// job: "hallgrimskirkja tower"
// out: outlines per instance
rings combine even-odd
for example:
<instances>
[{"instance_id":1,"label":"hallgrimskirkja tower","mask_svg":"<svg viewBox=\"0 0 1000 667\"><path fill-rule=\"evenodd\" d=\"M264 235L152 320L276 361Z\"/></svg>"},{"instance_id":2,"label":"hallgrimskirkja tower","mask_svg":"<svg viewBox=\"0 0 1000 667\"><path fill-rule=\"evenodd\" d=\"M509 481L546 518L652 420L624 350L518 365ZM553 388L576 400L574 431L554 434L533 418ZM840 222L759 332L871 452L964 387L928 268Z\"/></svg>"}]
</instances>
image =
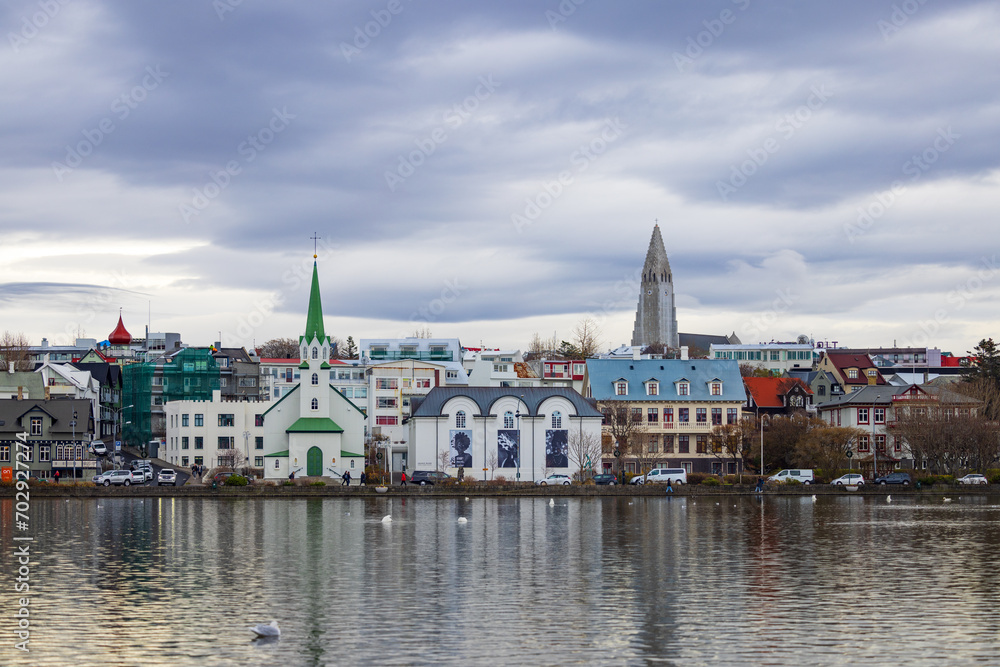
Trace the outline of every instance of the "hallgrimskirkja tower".
<instances>
[{"instance_id":1,"label":"hallgrimskirkja tower","mask_svg":"<svg viewBox=\"0 0 1000 667\"><path fill-rule=\"evenodd\" d=\"M655 224L642 271L641 285L636 316L631 345L644 347L654 343L661 343L670 347L678 348L680 344L676 314L672 273L659 226Z\"/></svg>"}]
</instances>

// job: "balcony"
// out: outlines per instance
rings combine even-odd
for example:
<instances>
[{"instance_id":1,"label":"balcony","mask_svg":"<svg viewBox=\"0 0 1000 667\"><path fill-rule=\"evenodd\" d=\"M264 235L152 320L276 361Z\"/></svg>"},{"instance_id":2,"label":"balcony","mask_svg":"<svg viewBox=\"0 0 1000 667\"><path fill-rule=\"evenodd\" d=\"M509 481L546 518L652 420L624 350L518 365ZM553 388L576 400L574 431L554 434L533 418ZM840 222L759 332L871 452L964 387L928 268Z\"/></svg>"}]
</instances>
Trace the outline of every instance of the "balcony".
<instances>
[{"instance_id":1,"label":"balcony","mask_svg":"<svg viewBox=\"0 0 1000 667\"><path fill-rule=\"evenodd\" d=\"M441 351L416 351L412 352L408 351L370 350L367 355L371 361L377 361L414 360L425 361L454 361L454 356L451 350Z\"/></svg>"}]
</instances>

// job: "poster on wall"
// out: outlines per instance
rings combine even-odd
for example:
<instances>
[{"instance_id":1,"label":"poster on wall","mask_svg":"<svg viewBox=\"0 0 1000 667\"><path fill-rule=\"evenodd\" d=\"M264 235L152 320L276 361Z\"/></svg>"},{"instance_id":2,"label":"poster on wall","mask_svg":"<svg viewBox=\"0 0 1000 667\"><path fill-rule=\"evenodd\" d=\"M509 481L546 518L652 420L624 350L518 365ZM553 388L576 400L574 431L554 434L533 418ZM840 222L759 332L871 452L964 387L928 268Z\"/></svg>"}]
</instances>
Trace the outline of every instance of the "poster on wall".
<instances>
[{"instance_id":1,"label":"poster on wall","mask_svg":"<svg viewBox=\"0 0 1000 667\"><path fill-rule=\"evenodd\" d=\"M568 457L568 431L560 429L558 430L546 430L545 435L546 467L551 468L566 468L569 466Z\"/></svg>"},{"instance_id":2,"label":"poster on wall","mask_svg":"<svg viewBox=\"0 0 1000 667\"><path fill-rule=\"evenodd\" d=\"M473 459L471 451L472 439L472 430L450 430L450 465L457 468L472 467Z\"/></svg>"},{"instance_id":3,"label":"poster on wall","mask_svg":"<svg viewBox=\"0 0 1000 667\"><path fill-rule=\"evenodd\" d=\"M498 465L502 468L513 468L518 467L519 455L519 431L515 430L498 430Z\"/></svg>"}]
</instances>

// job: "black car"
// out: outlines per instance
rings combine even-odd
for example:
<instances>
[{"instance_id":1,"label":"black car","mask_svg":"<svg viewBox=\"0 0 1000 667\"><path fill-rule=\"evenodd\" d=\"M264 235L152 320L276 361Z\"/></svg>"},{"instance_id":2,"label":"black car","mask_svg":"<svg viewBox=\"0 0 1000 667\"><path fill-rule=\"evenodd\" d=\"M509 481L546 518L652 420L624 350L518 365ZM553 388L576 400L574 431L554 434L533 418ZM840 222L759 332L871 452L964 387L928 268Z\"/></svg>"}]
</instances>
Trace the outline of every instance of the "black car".
<instances>
[{"instance_id":1,"label":"black car","mask_svg":"<svg viewBox=\"0 0 1000 667\"><path fill-rule=\"evenodd\" d=\"M907 486L911 484L911 478L908 473L900 472L894 472L875 479L873 483L877 485L905 485Z\"/></svg>"},{"instance_id":2,"label":"black car","mask_svg":"<svg viewBox=\"0 0 1000 667\"><path fill-rule=\"evenodd\" d=\"M592 477L595 484L600 485L617 485L617 479L614 474L597 474Z\"/></svg>"},{"instance_id":3,"label":"black car","mask_svg":"<svg viewBox=\"0 0 1000 667\"><path fill-rule=\"evenodd\" d=\"M443 483L455 478L445 473L437 471L414 471L410 477L409 483L421 485L432 485L436 483Z\"/></svg>"}]
</instances>

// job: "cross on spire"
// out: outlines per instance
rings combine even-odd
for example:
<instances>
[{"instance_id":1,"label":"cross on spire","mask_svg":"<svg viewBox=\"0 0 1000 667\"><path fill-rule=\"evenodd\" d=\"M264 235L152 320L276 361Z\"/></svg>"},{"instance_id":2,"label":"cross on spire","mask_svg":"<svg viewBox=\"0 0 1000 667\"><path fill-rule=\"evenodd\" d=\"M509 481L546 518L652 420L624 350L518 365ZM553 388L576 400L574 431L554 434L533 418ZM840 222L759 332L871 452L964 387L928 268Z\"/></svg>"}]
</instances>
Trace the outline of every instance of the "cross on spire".
<instances>
[{"instance_id":1,"label":"cross on spire","mask_svg":"<svg viewBox=\"0 0 1000 667\"><path fill-rule=\"evenodd\" d=\"M316 259L318 255L318 240L322 238L318 236L317 232L314 232L314 236L310 237L314 242L314 259Z\"/></svg>"}]
</instances>

